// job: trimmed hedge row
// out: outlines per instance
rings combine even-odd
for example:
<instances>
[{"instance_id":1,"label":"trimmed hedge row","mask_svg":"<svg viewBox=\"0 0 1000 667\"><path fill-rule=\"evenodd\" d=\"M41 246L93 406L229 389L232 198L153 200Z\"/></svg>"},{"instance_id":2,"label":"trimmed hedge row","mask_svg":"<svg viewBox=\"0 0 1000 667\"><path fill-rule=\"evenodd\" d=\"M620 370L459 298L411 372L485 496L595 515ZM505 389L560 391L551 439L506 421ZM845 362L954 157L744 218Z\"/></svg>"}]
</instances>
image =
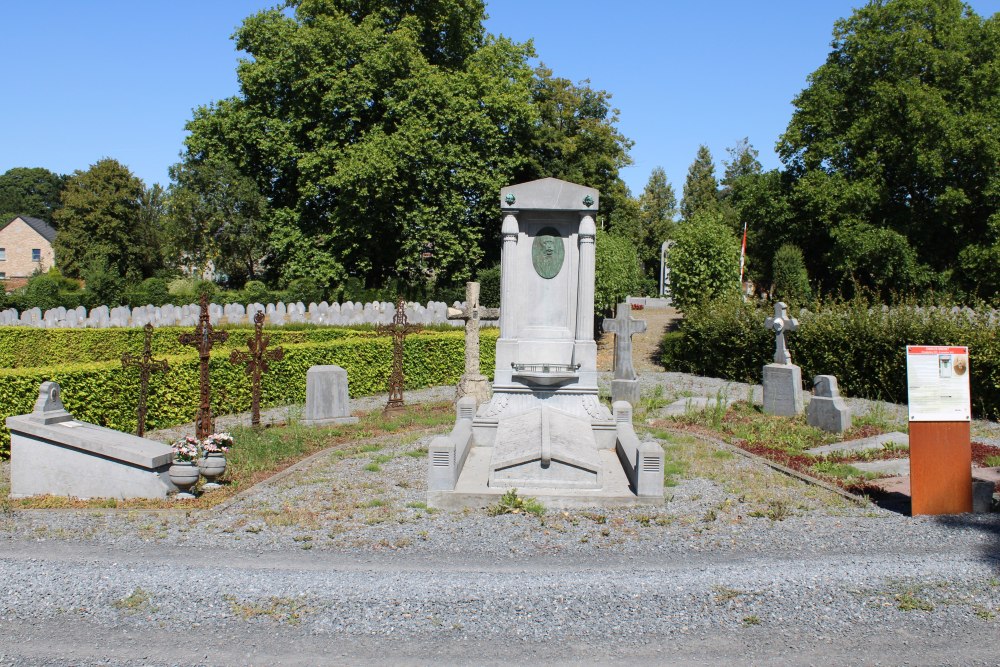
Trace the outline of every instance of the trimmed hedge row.
<instances>
[{"instance_id":1,"label":"trimmed hedge row","mask_svg":"<svg viewBox=\"0 0 1000 667\"><path fill-rule=\"evenodd\" d=\"M124 353L142 354L145 331L141 328L80 329L48 329L29 327L0 327L0 367L15 368L47 367L70 363L82 363L120 360ZM271 346L278 346L311 343L323 343L353 337L374 337L374 329L319 327L291 330L279 327L267 327L264 332L271 337ZM166 327L154 329L151 341L154 356L173 355L185 355L194 349L179 343L178 335L192 332L192 327ZM229 340L215 347L220 350L246 349L246 342L254 333L253 327L244 325L231 327L225 326L218 328L229 332Z\"/></svg>"},{"instance_id":2,"label":"trimmed hedge row","mask_svg":"<svg viewBox=\"0 0 1000 667\"><path fill-rule=\"evenodd\" d=\"M809 387L814 375L834 374L844 395L907 403L906 345L968 345L973 412L977 418L997 419L1000 415L1000 340L997 327L987 315L936 309L870 307L866 302L853 302L825 305L816 312L788 313L799 319L799 330L785 335L794 362L801 367L804 381ZM759 384L764 364L773 361L774 334L763 328L764 319L773 313L773 306L735 301L709 303L687 313L678 330L667 334L662 343L662 362L670 370Z\"/></svg>"},{"instance_id":3,"label":"trimmed hedge row","mask_svg":"<svg viewBox=\"0 0 1000 667\"><path fill-rule=\"evenodd\" d=\"M3 421L9 416L32 412L41 382L54 379L60 384L65 408L78 419L128 432L135 432L139 388L138 373L133 369L123 371L118 361L0 370L0 458L9 457L10 436ZM283 360L270 362L270 370L262 380L262 407L305 402L306 373L312 365L336 364L347 370L351 397L386 392L392 361L392 340L386 337L359 337L355 336L318 343L283 344L285 351ZM194 420L199 402L199 362L192 349L191 354L166 356L170 366L168 373L151 375L146 429L153 430ZM404 367L407 389L457 383L464 369L464 335L461 331L414 334L405 338ZM228 363L229 350L219 350L210 357L213 414L230 414L249 410L251 397L249 380L242 367ZM495 363L495 331L482 331L481 362L484 372L491 373Z\"/></svg>"}]
</instances>

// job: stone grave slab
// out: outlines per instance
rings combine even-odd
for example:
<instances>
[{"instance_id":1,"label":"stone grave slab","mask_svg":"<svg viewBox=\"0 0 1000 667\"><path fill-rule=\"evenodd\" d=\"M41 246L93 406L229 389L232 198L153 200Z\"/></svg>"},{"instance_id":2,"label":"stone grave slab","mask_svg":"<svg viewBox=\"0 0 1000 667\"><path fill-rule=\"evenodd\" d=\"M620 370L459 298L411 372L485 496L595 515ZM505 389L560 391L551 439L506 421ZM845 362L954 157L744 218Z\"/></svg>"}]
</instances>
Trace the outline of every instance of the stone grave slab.
<instances>
[{"instance_id":1,"label":"stone grave slab","mask_svg":"<svg viewBox=\"0 0 1000 667\"><path fill-rule=\"evenodd\" d=\"M910 462L908 458L903 459L892 459L862 462L853 462L849 464L863 472L867 472L879 474L886 474L892 476L908 476L910 472Z\"/></svg>"},{"instance_id":2,"label":"stone grave slab","mask_svg":"<svg viewBox=\"0 0 1000 667\"><path fill-rule=\"evenodd\" d=\"M900 432L890 432L869 437L821 446L807 450L807 453L814 455L824 455L832 453L850 453L884 449L887 445L908 446L908 435Z\"/></svg>"},{"instance_id":3,"label":"stone grave slab","mask_svg":"<svg viewBox=\"0 0 1000 667\"><path fill-rule=\"evenodd\" d=\"M59 384L45 381L41 387L34 411L30 414L8 417L6 423L11 433L11 497L24 497L38 495L53 495L80 498L165 498L175 487L170 483L167 471L173 460L172 449L165 444L74 419L62 406Z\"/></svg>"},{"instance_id":4,"label":"stone grave slab","mask_svg":"<svg viewBox=\"0 0 1000 667\"><path fill-rule=\"evenodd\" d=\"M682 416L686 414L690 411L697 412L701 412L710 409L714 409L718 404L721 399L714 397L686 397L675 401L658 412L663 416ZM727 408L737 402L737 399L731 398L723 398L721 400Z\"/></svg>"}]
</instances>

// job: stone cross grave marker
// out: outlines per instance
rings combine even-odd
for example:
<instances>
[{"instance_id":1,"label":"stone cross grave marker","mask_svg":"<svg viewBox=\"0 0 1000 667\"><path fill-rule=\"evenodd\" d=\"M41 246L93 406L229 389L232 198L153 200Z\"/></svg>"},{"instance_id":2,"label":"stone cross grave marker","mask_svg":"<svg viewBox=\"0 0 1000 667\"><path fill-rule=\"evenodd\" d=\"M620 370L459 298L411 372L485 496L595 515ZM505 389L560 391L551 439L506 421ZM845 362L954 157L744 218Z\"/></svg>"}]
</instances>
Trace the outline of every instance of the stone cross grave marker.
<instances>
[{"instance_id":1,"label":"stone cross grave marker","mask_svg":"<svg viewBox=\"0 0 1000 667\"><path fill-rule=\"evenodd\" d=\"M238 365L247 365L245 370L251 381L251 423L255 428L260 424L261 376L269 370L269 361L277 361L283 359L284 350L280 347L269 350L267 348L270 342L270 336L263 335L263 327L265 316L263 312L259 311L254 315L255 335L247 341L248 351L232 350L230 357L230 363Z\"/></svg>"},{"instance_id":2,"label":"stone cross grave marker","mask_svg":"<svg viewBox=\"0 0 1000 667\"><path fill-rule=\"evenodd\" d=\"M615 334L614 360L614 379L635 380L637 376L632 361L632 336L637 333L644 333L647 329L647 321L630 317L631 308L629 303L618 303L616 318L604 318L603 323L603 332Z\"/></svg>"},{"instance_id":3,"label":"stone cross grave marker","mask_svg":"<svg viewBox=\"0 0 1000 667\"><path fill-rule=\"evenodd\" d=\"M403 369L403 362L404 340L409 333L419 330L418 326L408 324L405 309L405 302L402 297L398 297L393 323L389 325L378 325L376 329L379 335L391 335L393 340L393 360L389 383L389 398L383 412L391 412L404 408L403 393L404 376Z\"/></svg>"},{"instance_id":4,"label":"stone cross grave marker","mask_svg":"<svg viewBox=\"0 0 1000 667\"><path fill-rule=\"evenodd\" d=\"M476 399L477 405L489 401L492 394L488 378L480 372L480 322L484 320L498 320L500 316L500 308L484 308L479 304L480 288L479 282L467 282L466 287L466 305L463 309L448 308L448 319L465 320L465 369L458 385L456 399L469 395Z\"/></svg>"},{"instance_id":5,"label":"stone cross grave marker","mask_svg":"<svg viewBox=\"0 0 1000 667\"><path fill-rule=\"evenodd\" d=\"M779 364L791 364L791 358L786 344L785 337L785 331L796 331L798 328L798 321L792 318L787 315L787 305L782 302L776 302L774 308L774 315L766 319L765 324L765 328L775 332L776 336L776 344L774 358L774 363Z\"/></svg>"},{"instance_id":6,"label":"stone cross grave marker","mask_svg":"<svg viewBox=\"0 0 1000 667\"><path fill-rule=\"evenodd\" d=\"M647 325L646 321L630 317L631 308L629 303L618 303L617 308L617 314L615 318L607 318L603 320L603 330L607 333L615 333L614 358L612 388L612 402L626 401L634 406L638 404L640 397L640 390L632 359L632 336L637 333L642 333L646 331Z\"/></svg>"},{"instance_id":7,"label":"stone cross grave marker","mask_svg":"<svg viewBox=\"0 0 1000 667\"><path fill-rule=\"evenodd\" d=\"M196 420L196 436L199 440L205 438L212 433L214 425L210 404L211 396L211 389L209 371L210 352L214 344L228 341L229 332L221 331L215 331L210 321L207 296L203 294L200 301L200 312L199 321L193 333L182 334L177 338L181 344L194 346L199 351L200 365L200 404Z\"/></svg>"},{"instance_id":8,"label":"stone cross grave marker","mask_svg":"<svg viewBox=\"0 0 1000 667\"><path fill-rule=\"evenodd\" d=\"M130 353L123 354L121 358L123 371L132 366L139 369L140 385L140 391L138 400L137 421L137 434L140 438L144 435L146 416L150 374L154 372L166 372L169 368L167 360L156 360L152 358L151 341L154 326L148 322L144 327L144 343L142 356L137 357Z\"/></svg>"}]
</instances>

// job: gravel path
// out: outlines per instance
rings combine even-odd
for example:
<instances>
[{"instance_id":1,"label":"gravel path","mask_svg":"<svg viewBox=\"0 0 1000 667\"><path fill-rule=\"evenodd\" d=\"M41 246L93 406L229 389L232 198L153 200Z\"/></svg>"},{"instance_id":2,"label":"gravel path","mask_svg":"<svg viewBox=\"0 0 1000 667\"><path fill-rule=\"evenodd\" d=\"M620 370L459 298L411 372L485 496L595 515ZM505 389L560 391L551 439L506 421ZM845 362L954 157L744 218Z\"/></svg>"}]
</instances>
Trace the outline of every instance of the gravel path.
<instances>
[{"instance_id":1,"label":"gravel path","mask_svg":"<svg viewBox=\"0 0 1000 667\"><path fill-rule=\"evenodd\" d=\"M37 510L0 513L0 665L217 665L606 663L717 664L998 664L1000 632L1000 516L982 515L915 519L851 503L739 457L718 456L719 475L687 478L668 490L669 500L659 509L489 516L483 511L433 512L424 507L427 435L383 439L355 457L328 452L307 460L279 479L259 485L223 510L142 512ZM751 391L747 386L663 373L643 380L665 386L664 396ZM752 494L758 486L787 500L788 518L773 521ZM406 394L409 401L448 399L450 387ZM352 402L352 410L379 406L385 397Z\"/></svg>"}]
</instances>

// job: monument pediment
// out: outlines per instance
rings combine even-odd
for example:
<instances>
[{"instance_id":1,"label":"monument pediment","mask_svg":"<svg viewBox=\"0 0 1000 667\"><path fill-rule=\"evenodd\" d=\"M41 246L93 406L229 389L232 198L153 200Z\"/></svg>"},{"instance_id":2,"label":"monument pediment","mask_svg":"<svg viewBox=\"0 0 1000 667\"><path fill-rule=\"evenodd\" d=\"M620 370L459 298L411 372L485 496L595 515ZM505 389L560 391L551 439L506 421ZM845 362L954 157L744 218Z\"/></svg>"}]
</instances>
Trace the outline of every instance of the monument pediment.
<instances>
[{"instance_id":1,"label":"monument pediment","mask_svg":"<svg viewBox=\"0 0 1000 667\"><path fill-rule=\"evenodd\" d=\"M502 188L500 200L502 210L546 210L569 211L597 211L599 206L599 190L554 178L549 177Z\"/></svg>"}]
</instances>

